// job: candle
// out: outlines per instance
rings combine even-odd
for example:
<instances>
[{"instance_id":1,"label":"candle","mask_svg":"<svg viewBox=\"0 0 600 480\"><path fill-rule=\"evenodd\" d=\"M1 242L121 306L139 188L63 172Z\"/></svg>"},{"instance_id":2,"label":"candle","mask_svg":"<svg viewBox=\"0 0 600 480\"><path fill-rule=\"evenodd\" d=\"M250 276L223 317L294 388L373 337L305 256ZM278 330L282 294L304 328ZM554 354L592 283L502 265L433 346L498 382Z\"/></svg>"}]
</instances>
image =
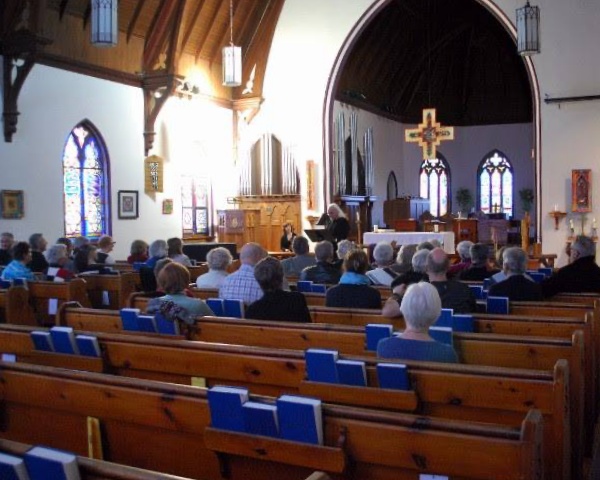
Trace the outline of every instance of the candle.
<instances>
[{"instance_id":1,"label":"candle","mask_svg":"<svg viewBox=\"0 0 600 480\"><path fill-rule=\"evenodd\" d=\"M356 215L356 222L359 223L360 223L360 214L357 210Z\"/></svg>"},{"instance_id":2,"label":"candle","mask_svg":"<svg viewBox=\"0 0 600 480\"><path fill-rule=\"evenodd\" d=\"M596 229L597 227L596 223L596 219L594 217L593 220L592 225L593 229Z\"/></svg>"},{"instance_id":3,"label":"candle","mask_svg":"<svg viewBox=\"0 0 600 480\"><path fill-rule=\"evenodd\" d=\"M570 229L573 230L574 230L574 226L573 219L570 219L569 223L570 225Z\"/></svg>"},{"instance_id":4,"label":"candle","mask_svg":"<svg viewBox=\"0 0 600 480\"><path fill-rule=\"evenodd\" d=\"M557 204L554 204L554 210L555 212L558 211Z\"/></svg>"}]
</instances>

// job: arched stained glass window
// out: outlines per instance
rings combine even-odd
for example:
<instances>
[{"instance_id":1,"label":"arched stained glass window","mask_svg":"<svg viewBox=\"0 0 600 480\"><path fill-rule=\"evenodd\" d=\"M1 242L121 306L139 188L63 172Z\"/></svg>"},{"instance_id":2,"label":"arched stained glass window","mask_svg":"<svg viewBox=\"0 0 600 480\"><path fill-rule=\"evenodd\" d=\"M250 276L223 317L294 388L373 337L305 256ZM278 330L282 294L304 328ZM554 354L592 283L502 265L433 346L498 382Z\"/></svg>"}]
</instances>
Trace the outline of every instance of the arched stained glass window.
<instances>
[{"instance_id":1,"label":"arched stained glass window","mask_svg":"<svg viewBox=\"0 0 600 480\"><path fill-rule=\"evenodd\" d=\"M210 211L211 207L210 184L209 179L205 177L182 176L182 183L181 193L182 205L182 218L183 236L184 238L195 235L210 235Z\"/></svg>"},{"instance_id":2,"label":"arched stained glass window","mask_svg":"<svg viewBox=\"0 0 600 480\"><path fill-rule=\"evenodd\" d=\"M450 169L444 157L438 152L439 158L424 160L421 166L420 173L420 197L430 199L430 213L436 217L445 215L450 209L449 199L450 183Z\"/></svg>"},{"instance_id":3,"label":"arched stained glass window","mask_svg":"<svg viewBox=\"0 0 600 480\"><path fill-rule=\"evenodd\" d=\"M512 166L509 160L500 151L493 151L484 158L479 167L478 172L479 200L479 209L485 213L505 213L512 217L513 213L513 188L514 174Z\"/></svg>"},{"instance_id":4,"label":"arched stained glass window","mask_svg":"<svg viewBox=\"0 0 600 480\"><path fill-rule=\"evenodd\" d=\"M109 221L108 162L105 148L100 138L89 123L83 122L73 129L69 135L63 153L63 181L65 225L65 236L70 237L85 236L92 239L109 233Z\"/></svg>"}]
</instances>

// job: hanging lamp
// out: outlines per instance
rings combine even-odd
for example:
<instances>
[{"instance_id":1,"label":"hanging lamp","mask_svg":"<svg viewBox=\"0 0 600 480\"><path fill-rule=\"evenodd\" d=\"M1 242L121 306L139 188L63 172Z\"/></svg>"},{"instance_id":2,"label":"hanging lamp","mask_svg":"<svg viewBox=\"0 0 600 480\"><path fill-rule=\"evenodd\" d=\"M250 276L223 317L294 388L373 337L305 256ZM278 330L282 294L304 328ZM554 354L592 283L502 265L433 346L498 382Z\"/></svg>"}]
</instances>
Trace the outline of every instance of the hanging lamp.
<instances>
[{"instance_id":1,"label":"hanging lamp","mask_svg":"<svg viewBox=\"0 0 600 480\"><path fill-rule=\"evenodd\" d=\"M223 85L229 87L236 87L242 85L242 50L240 46L235 46L233 42L233 0L230 0L230 42L229 46L225 46L222 51L222 63Z\"/></svg>"},{"instance_id":2,"label":"hanging lamp","mask_svg":"<svg viewBox=\"0 0 600 480\"><path fill-rule=\"evenodd\" d=\"M101 47L113 47L117 45L118 41L118 23L117 18L118 4L118 0L91 0L91 42L94 46Z\"/></svg>"},{"instance_id":3,"label":"hanging lamp","mask_svg":"<svg viewBox=\"0 0 600 480\"><path fill-rule=\"evenodd\" d=\"M516 10L517 30L517 39L518 53L523 56L529 56L540 52L540 34L539 30L540 14L539 7L530 5L528 0L525 6Z\"/></svg>"}]
</instances>

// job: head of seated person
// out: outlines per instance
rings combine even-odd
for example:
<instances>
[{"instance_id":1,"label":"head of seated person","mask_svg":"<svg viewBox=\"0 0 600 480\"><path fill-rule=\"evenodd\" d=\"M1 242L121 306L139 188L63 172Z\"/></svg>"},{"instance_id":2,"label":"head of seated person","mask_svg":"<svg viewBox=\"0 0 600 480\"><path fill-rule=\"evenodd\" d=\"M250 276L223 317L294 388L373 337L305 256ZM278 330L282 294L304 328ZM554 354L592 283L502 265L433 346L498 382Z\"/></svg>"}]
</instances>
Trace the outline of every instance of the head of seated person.
<instances>
[{"instance_id":1,"label":"head of seated person","mask_svg":"<svg viewBox=\"0 0 600 480\"><path fill-rule=\"evenodd\" d=\"M88 243L83 245L78 249L74 259L74 263L76 271L81 273L82 272L99 269L99 265L96 264L96 256L97 250L96 246Z\"/></svg>"},{"instance_id":2,"label":"head of seated person","mask_svg":"<svg viewBox=\"0 0 600 480\"><path fill-rule=\"evenodd\" d=\"M308 241L305 237L301 236L297 236L293 238L292 246L292 250L296 256L303 256L309 254L309 245Z\"/></svg>"},{"instance_id":3,"label":"head of seated person","mask_svg":"<svg viewBox=\"0 0 600 480\"><path fill-rule=\"evenodd\" d=\"M436 247L435 246L432 242L428 241L424 241L417 245L417 251L424 249L431 251L432 250Z\"/></svg>"},{"instance_id":4,"label":"head of seated person","mask_svg":"<svg viewBox=\"0 0 600 480\"><path fill-rule=\"evenodd\" d=\"M378 242L373 251L373 257L375 261L377 267L382 268L386 267L394 263L394 253L392 245L388 242Z\"/></svg>"},{"instance_id":5,"label":"head of seated person","mask_svg":"<svg viewBox=\"0 0 600 480\"><path fill-rule=\"evenodd\" d=\"M399 272L406 272L412 269L412 259L417 250L417 244L405 244L407 245L402 245L398 251L396 258L396 266L395 270Z\"/></svg>"},{"instance_id":6,"label":"head of seated person","mask_svg":"<svg viewBox=\"0 0 600 480\"><path fill-rule=\"evenodd\" d=\"M130 255L127 260L128 263L132 264L136 262L144 262L148 260L148 250L149 246L144 240L139 239L132 241L130 248Z\"/></svg>"},{"instance_id":7,"label":"head of seated person","mask_svg":"<svg viewBox=\"0 0 600 480\"><path fill-rule=\"evenodd\" d=\"M167 262L157 275L157 282L158 288L163 292L169 295L175 295L184 294L184 290L190 285L190 274L188 269L183 265L170 261L172 262Z\"/></svg>"},{"instance_id":8,"label":"head of seated person","mask_svg":"<svg viewBox=\"0 0 600 480\"><path fill-rule=\"evenodd\" d=\"M259 243L249 242L244 245L240 251L240 261L242 265L247 265L253 267L261 260L267 256L267 252Z\"/></svg>"},{"instance_id":9,"label":"head of seated person","mask_svg":"<svg viewBox=\"0 0 600 480\"><path fill-rule=\"evenodd\" d=\"M233 258L229 250L223 247L217 247L210 250L207 255L206 258L208 268L212 271L227 271L227 268L232 264Z\"/></svg>"},{"instance_id":10,"label":"head of seated person","mask_svg":"<svg viewBox=\"0 0 600 480\"><path fill-rule=\"evenodd\" d=\"M401 358L426 361L457 362L458 360L456 353L452 347L436 341L429 335L429 328L435 323L441 312L441 300L437 290L434 286L426 282L419 282L408 287L403 297L400 307L406 326L400 337L392 337L380 341L377 350L378 356L389 358Z\"/></svg>"},{"instance_id":11,"label":"head of seated person","mask_svg":"<svg viewBox=\"0 0 600 480\"><path fill-rule=\"evenodd\" d=\"M526 273L528 261L528 257L525 251L519 247L511 247L505 249L502 256L503 261L502 266L503 270L507 276L518 275L522 275Z\"/></svg>"},{"instance_id":12,"label":"head of seated person","mask_svg":"<svg viewBox=\"0 0 600 480\"><path fill-rule=\"evenodd\" d=\"M587 257L595 257L596 251L596 245L592 238L582 235L580 235L575 238L570 248L569 257L569 263L572 263L579 259Z\"/></svg>"},{"instance_id":13,"label":"head of seated person","mask_svg":"<svg viewBox=\"0 0 600 480\"><path fill-rule=\"evenodd\" d=\"M68 261L68 252L67 247L63 244L55 244L50 247L45 253L46 259L51 267L63 267Z\"/></svg>"},{"instance_id":14,"label":"head of seated person","mask_svg":"<svg viewBox=\"0 0 600 480\"><path fill-rule=\"evenodd\" d=\"M315 258L318 263L331 263L334 258L334 253L333 244L325 239L324 241L318 242L315 246L314 252L315 254Z\"/></svg>"},{"instance_id":15,"label":"head of seated person","mask_svg":"<svg viewBox=\"0 0 600 480\"><path fill-rule=\"evenodd\" d=\"M456 252L458 253L461 262L467 262L471 260L470 252L470 248L473 246L473 242L466 240L459 242L456 248Z\"/></svg>"},{"instance_id":16,"label":"head of seated person","mask_svg":"<svg viewBox=\"0 0 600 480\"><path fill-rule=\"evenodd\" d=\"M269 256L261 260L255 265L254 272L254 276L262 290L264 293L282 290L284 274L282 265L281 265L280 261L273 257Z\"/></svg>"},{"instance_id":17,"label":"head of seated person","mask_svg":"<svg viewBox=\"0 0 600 480\"><path fill-rule=\"evenodd\" d=\"M470 252L472 267L479 267L487 265L488 259L488 249L487 245L479 243L471 245Z\"/></svg>"},{"instance_id":18,"label":"head of seated person","mask_svg":"<svg viewBox=\"0 0 600 480\"><path fill-rule=\"evenodd\" d=\"M152 258L162 258L167 257L168 251L168 246L165 240L158 239L152 242L149 248L149 256Z\"/></svg>"},{"instance_id":19,"label":"head of seated person","mask_svg":"<svg viewBox=\"0 0 600 480\"><path fill-rule=\"evenodd\" d=\"M31 258L31 250L30 245L26 242L18 242L13 246L12 251L13 259L18 262L23 263L21 264L25 265L30 262Z\"/></svg>"}]
</instances>

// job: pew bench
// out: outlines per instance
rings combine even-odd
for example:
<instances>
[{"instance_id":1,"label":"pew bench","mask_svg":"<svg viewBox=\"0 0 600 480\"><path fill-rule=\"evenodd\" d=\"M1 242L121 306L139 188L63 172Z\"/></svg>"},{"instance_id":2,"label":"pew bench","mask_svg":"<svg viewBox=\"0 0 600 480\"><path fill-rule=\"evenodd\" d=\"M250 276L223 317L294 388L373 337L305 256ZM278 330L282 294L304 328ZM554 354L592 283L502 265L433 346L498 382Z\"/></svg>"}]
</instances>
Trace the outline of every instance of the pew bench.
<instances>
[{"instance_id":1,"label":"pew bench","mask_svg":"<svg viewBox=\"0 0 600 480\"><path fill-rule=\"evenodd\" d=\"M109 275L95 274L85 275L86 289L92 307L97 308L118 309L126 307L130 295L137 290L140 283L139 272L122 272L117 275Z\"/></svg>"},{"instance_id":2,"label":"pew bench","mask_svg":"<svg viewBox=\"0 0 600 480\"><path fill-rule=\"evenodd\" d=\"M42 443L84 455L87 450L87 418L97 418L104 434L103 451L108 460L126 465L194 478L221 479L225 470L230 479L259 480L270 478L303 479L315 469L328 471L334 479L386 480L415 478L418 473L435 473L457 478L482 479L524 479L543 478L542 453L543 419L536 409L523 414L517 428L458 420L450 420L324 404L323 412L325 447L220 431L210 428L206 389L143 380L30 365L1 363L0 368L4 422L2 436L8 440Z\"/></svg>"},{"instance_id":3,"label":"pew bench","mask_svg":"<svg viewBox=\"0 0 600 480\"><path fill-rule=\"evenodd\" d=\"M580 398L572 387L569 395L569 368L567 362L561 360L540 371L486 367L475 365L450 365L421 362L406 362L409 366L409 373L418 401L407 405L401 402L396 409L446 418L458 418L517 426L520 416L529 408L540 408L545 420L544 435L547 450L553 454L544 456L552 475L547 478L568 478L573 453L573 468L577 469L581 464L582 442L580 417L569 413L582 411ZM235 384L249 386L253 392L275 395L293 392L319 396L328 401L347 403L352 400L358 406L378 407L367 403L380 395L377 390L361 389L349 397L331 386L305 381L303 352L299 351L211 344L151 337L97 333L105 358L105 371L120 375L187 384L200 377L206 385ZM0 327L0 351L16 353L18 362L40 362L39 352L34 352L28 334L31 328L12 326ZM375 359L359 357L367 362L370 385L376 385ZM65 367L81 368L81 364L74 357L54 354L62 359ZM494 352L498 347L490 342L481 347ZM394 406L387 403L377 408L389 409ZM575 421L571 438L571 416Z\"/></svg>"}]
</instances>

